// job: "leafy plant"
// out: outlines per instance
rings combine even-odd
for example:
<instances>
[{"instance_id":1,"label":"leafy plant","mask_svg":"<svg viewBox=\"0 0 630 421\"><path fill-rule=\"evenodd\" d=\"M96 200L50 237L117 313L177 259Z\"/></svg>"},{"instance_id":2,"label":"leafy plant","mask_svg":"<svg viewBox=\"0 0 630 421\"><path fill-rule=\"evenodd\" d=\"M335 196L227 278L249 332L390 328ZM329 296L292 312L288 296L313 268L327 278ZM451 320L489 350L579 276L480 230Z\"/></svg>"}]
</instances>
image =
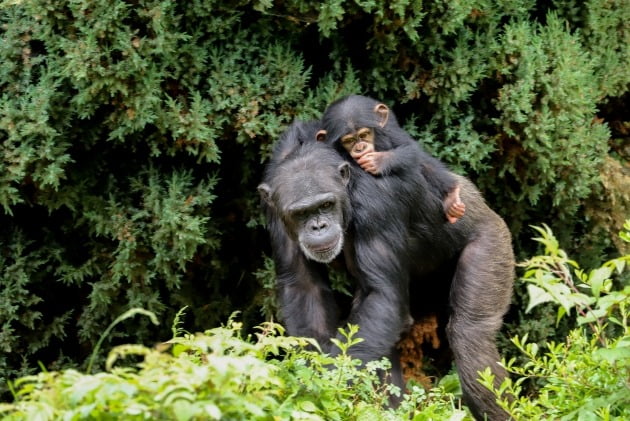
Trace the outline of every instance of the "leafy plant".
<instances>
[{"instance_id":1,"label":"leafy plant","mask_svg":"<svg viewBox=\"0 0 630 421\"><path fill-rule=\"evenodd\" d=\"M329 103L348 93L364 93L389 103L407 130L432 153L477 183L487 200L509 222L517 254L531 255L521 228L534 221L548 220L559 238L585 263L584 255L605 256L620 247L601 234L622 227L630 200L625 164L627 157L630 44L628 0L511 0L507 1L313 0L152 0L112 2L108 0L0 0L0 344L0 396L7 393L4 380L35 371L38 361L51 370L85 366L104 329L126 309L142 307L170 321L183 305L191 308L183 323L194 332L217 326L238 309L248 330L275 315L274 279L256 189L274 142L293 118L316 119ZM156 327L145 318L126 321L102 342L105 348L124 342L151 343L170 335L166 325ZM535 321L542 337L563 338L565 330L553 331L553 318L542 316ZM330 286L343 294L352 290L344 276L334 274ZM576 232L579 241L564 242Z\"/></svg>"},{"instance_id":2,"label":"leafy plant","mask_svg":"<svg viewBox=\"0 0 630 421\"><path fill-rule=\"evenodd\" d=\"M621 274L630 260L630 254L606 262L601 267L585 272L560 249L557 241L548 227L534 227L542 236L535 239L545 246L545 254L526 261L523 265L527 268L523 281L528 283L530 298L529 309L547 301L558 305L557 319L571 316L574 309L577 323L580 327L571 331L564 342L548 342L543 348L535 343L527 343L527 336L513 338L512 342L525 357L526 363L521 366L515 364L516 358L503 363L516 379L508 379L496 390L493 386L493 376L489 370L483 373L481 382L500 396L505 393L514 398L500 400L501 405L516 419L526 420L546 417L562 420L585 419L625 419L630 417L630 396L628 392L630 373L630 328L628 322L630 314L630 286L622 284L620 289L613 289L614 283L611 277L614 273ZM540 386L534 397L524 395L522 385L526 380L536 379ZM626 241L630 240L630 221L627 221L621 236Z\"/></svg>"},{"instance_id":3,"label":"leafy plant","mask_svg":"<svg viewBox=\"0 0 630 421\"><path fill-rule=\"evenodd\" d=\"M557 321L575 309L577 313L577 324L589 323L593 332L599 334L608 322L627 329L627 320L621 319L614 312L625 313L630 293L630 286L626 286L617 291L613 290L614 283L611 277L614 273L621 274L630 262L630 254L606 262L600 267L587 272L581 269L575 261L569 259L566 253L560 247L549 227L534 227L542 236L534 239L544 245L545 255L535 257L521 264L527 268L522 280L527 283L530 300L527 311L544 302L554 302L558 304ZM625 224L626 232L622 232L621 237L627 239L630 231L630 220ZM601 340L602 345L607 345L602 335Z\"/></svg>"},{"instance_id":4,"label":"leafy plant","mask_svg":"<svg viewBox=\"0 0 630 421\"><path fill-rule=\"evenodd\" d=\"M125 345L114 348L107 359L106 372L85 374L73 369L56 372L45 372L21 378L11 383L15 402L0 404L0 412L4 420L101 419L169 419L184 420L199 419L270 420L274 419L325 420L366 419L393 420L404 418L418 420L438 418L465 419L467 413L456 407L452 396L439 389L427 393L415 386L395 411L388 406L388 393L394 391L381 383L378 372L389 367L386 361L368 363L364 369L346 353L356 341L357 326L340 331L348 342L337 341L343 352L335 359L306 347L318 347L314 340L283 336L283 327L272 322L260 325L254 335L243 338L241 334L242 324L230 319L226 325L200 334L180 334L153 349L138 345ZM136 366L118 365L129 356L139 356L144 360ZM123 315L119 320L139 312L134 310ZM153 318L153 313L140 312Z\"/></svg>"}]
</instances>

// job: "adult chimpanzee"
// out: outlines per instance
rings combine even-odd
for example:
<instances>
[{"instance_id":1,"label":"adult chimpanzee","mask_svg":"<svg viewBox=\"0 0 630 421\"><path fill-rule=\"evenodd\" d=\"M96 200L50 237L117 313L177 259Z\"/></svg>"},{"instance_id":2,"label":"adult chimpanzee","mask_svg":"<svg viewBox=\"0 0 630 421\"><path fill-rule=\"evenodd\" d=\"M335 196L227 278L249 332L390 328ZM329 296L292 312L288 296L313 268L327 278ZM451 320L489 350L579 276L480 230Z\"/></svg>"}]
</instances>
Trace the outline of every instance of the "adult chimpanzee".
<instances>
[{"instance_id":1,"label":"adult chimpanzee","mask_svg":"<svg viewBox=\"0 0 630 421\"><path fill-rule=\"evenodd\" d=\"M259 190L266 204L268 224L276 266L280 302L283 319L290 334L315 337L326 351L331 351L330 340L340 322L338 308L328 284L326 267L342 250L346 266L357 283L354 299L347 321L360 325L359 336L365 340L351 348L352 355L366 362L386 356L396 360L395 345L411 319L426 313L443 313L448 315L448 339L456 361L466 401L477 418L506 419L506 414L496 405L494 395L477 382L478 372L490 366L499 384L505 376L495 344L495 336L510 301L514 267L510 235L502 219L489 209L475 187L465 178L455 176L461 188L462 199L467 203L466 213L457 224L444 224L442 201L435 194L427 194L430 188L421 168L422 162L410 159L407 171L396 171L382 177L375 177L347 162L330 146L314 140L321 124L296 122L285 133L276 147ZM392 374L394 382L401 383L399 369L395 367Z\"/></svg>"},{"instance_id":2,"label":"adult chimpanzee","mask_svg":"<svg viewBox=\"0 0 630 421\"><path fill-rule=\"evenodd\" d=\"M374 175L386 175L392 172L408 170L410 156L420 159L422 171L431 188L427 194L433 193L443 200L444 209L448 222L454 223L465 214L465 204L461 201L459 193L460 189L455 178L441 162L422 151L416 141L409 136L398 124L396 118L386 105L364 96L352 95L341 99L330 105L324 114L322 121L326 129L318 133L318 140L332 139L342 153L346 152L365 170Z\"/></svg>"}]
</instances>

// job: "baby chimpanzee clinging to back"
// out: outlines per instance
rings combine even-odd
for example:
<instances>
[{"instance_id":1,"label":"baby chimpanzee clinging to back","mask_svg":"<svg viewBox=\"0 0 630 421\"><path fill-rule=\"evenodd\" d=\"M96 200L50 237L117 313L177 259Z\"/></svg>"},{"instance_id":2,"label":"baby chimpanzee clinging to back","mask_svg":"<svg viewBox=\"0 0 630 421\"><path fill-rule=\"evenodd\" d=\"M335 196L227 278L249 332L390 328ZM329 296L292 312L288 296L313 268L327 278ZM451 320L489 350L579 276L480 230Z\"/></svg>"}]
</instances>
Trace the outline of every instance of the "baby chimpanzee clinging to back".
<instances>
[{"instance_id":1,"label":"baby chimpanzee clinging to back","mask_svg":"<svg viewBox=\"0 0 630 421\"><path fill-rule=\"evenodd\" d=\"M325 130L318 132L318 140L329 140L335 145L339 145L366 171L374 175L387 175L406 168L410 165L420 165L424 176L432 190L430 193L435 194L442 203L446 218L451 223L455 223L464 215L466 206L460 199L460 187L454 177L442 163L420 149L419 145L399 126L394 115L385 104L364 96L352 95L335 102L328 107L322 119Z\"/></svg>"}]
</instances>

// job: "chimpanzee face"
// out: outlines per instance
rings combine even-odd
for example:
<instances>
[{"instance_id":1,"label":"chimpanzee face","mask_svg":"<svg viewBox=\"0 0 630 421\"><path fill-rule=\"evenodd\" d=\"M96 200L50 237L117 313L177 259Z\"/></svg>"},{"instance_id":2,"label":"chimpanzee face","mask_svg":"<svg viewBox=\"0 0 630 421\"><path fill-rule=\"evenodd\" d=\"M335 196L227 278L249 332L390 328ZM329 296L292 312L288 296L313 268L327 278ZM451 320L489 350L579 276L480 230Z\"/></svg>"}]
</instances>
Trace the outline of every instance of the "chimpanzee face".
<instances>
[{"instance_id":1,"label":"chimpanzee face","mask_svg":"<svg viewBox=\"0 0 630 421\"><path fill-rule=\"evenodd\" d=\"M347 224L344 208L349 206L345 187L349 177L349 165L345 162L336 167L324 165L316 166L307 169L299 165L288 165L268 184L263 182L258 189L263 199L280 215L289 236L296 241L307 258L322 263L329 263L340 253L343 247L344 230Z\"/></svg>"},{"instance_id":2,"label":"chimpanzee face","mask_svg":"<svg viewBox=\"0 0 630 421\"><path fill-rule=\"evenodd\" d=\"M369 145L375 145L378 140L373 129L384 129L390 124L397 125L395 118L386 105L370 98L357 95L352 95L336 101L327 108L322 118L322 123L324 136L318 136L318 140L323 140L334 145L341 144L345 150L352 154L350 147L363 141Z\"/></svg>"},{"instance_id":3,"label":"chimpanzee face","mask_svg":"<svg viewBox=\"0 0 630 421\"><path fill-rule=\"evenodd\" d=\"M301 198L297 201L290 204L284 211L286 226L297 235L298 242L302 250L307 257L318 262L327 263L334 259L341 252L343 245L343 222L341 206L335 195L329 192Z\"/></svg>"},{"instance_id":4,"label":"chimpanzee face","mask_svg":"<svg viewBox=\"0 0 630 421\"><path fill-rule=\"evenodd\" d=\"M359 128L356 132L353 131L341 137L341 144L343 147L350 155L353 159L357 159L367 153L374 152L374 129L365 127L363 128Z\"/></svg>"}]
</instances>

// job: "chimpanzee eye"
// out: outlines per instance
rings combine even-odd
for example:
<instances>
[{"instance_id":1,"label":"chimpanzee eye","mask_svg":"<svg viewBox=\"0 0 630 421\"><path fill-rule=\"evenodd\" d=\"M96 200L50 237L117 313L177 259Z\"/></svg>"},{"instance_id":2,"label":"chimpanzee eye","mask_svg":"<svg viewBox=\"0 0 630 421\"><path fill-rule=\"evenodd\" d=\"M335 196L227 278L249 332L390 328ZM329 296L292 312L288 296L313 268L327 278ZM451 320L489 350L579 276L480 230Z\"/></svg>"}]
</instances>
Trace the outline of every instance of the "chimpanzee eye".
<instances>
[{"instance_id":1,"label":"chimpanzee eye","mask_svg":"<svg viewBox=\"0 0 630 421\"><path fill-rule=\"evenodd\" d=\"M322 204L321 208L325 210L332 208L333 204L331 201L327 201Z\"/></svg>"},{"instance_id":2,"label":"chimpanzee eye","mask_svg":"<svg viewBox=\"0 0 630 421\"><path fill-rule=\"evenodd\" d=\"M354 137L349 137L342 139L342 145L347 148L352 146L356 141L356 138Z\"/></svg>"}]
</instances>

